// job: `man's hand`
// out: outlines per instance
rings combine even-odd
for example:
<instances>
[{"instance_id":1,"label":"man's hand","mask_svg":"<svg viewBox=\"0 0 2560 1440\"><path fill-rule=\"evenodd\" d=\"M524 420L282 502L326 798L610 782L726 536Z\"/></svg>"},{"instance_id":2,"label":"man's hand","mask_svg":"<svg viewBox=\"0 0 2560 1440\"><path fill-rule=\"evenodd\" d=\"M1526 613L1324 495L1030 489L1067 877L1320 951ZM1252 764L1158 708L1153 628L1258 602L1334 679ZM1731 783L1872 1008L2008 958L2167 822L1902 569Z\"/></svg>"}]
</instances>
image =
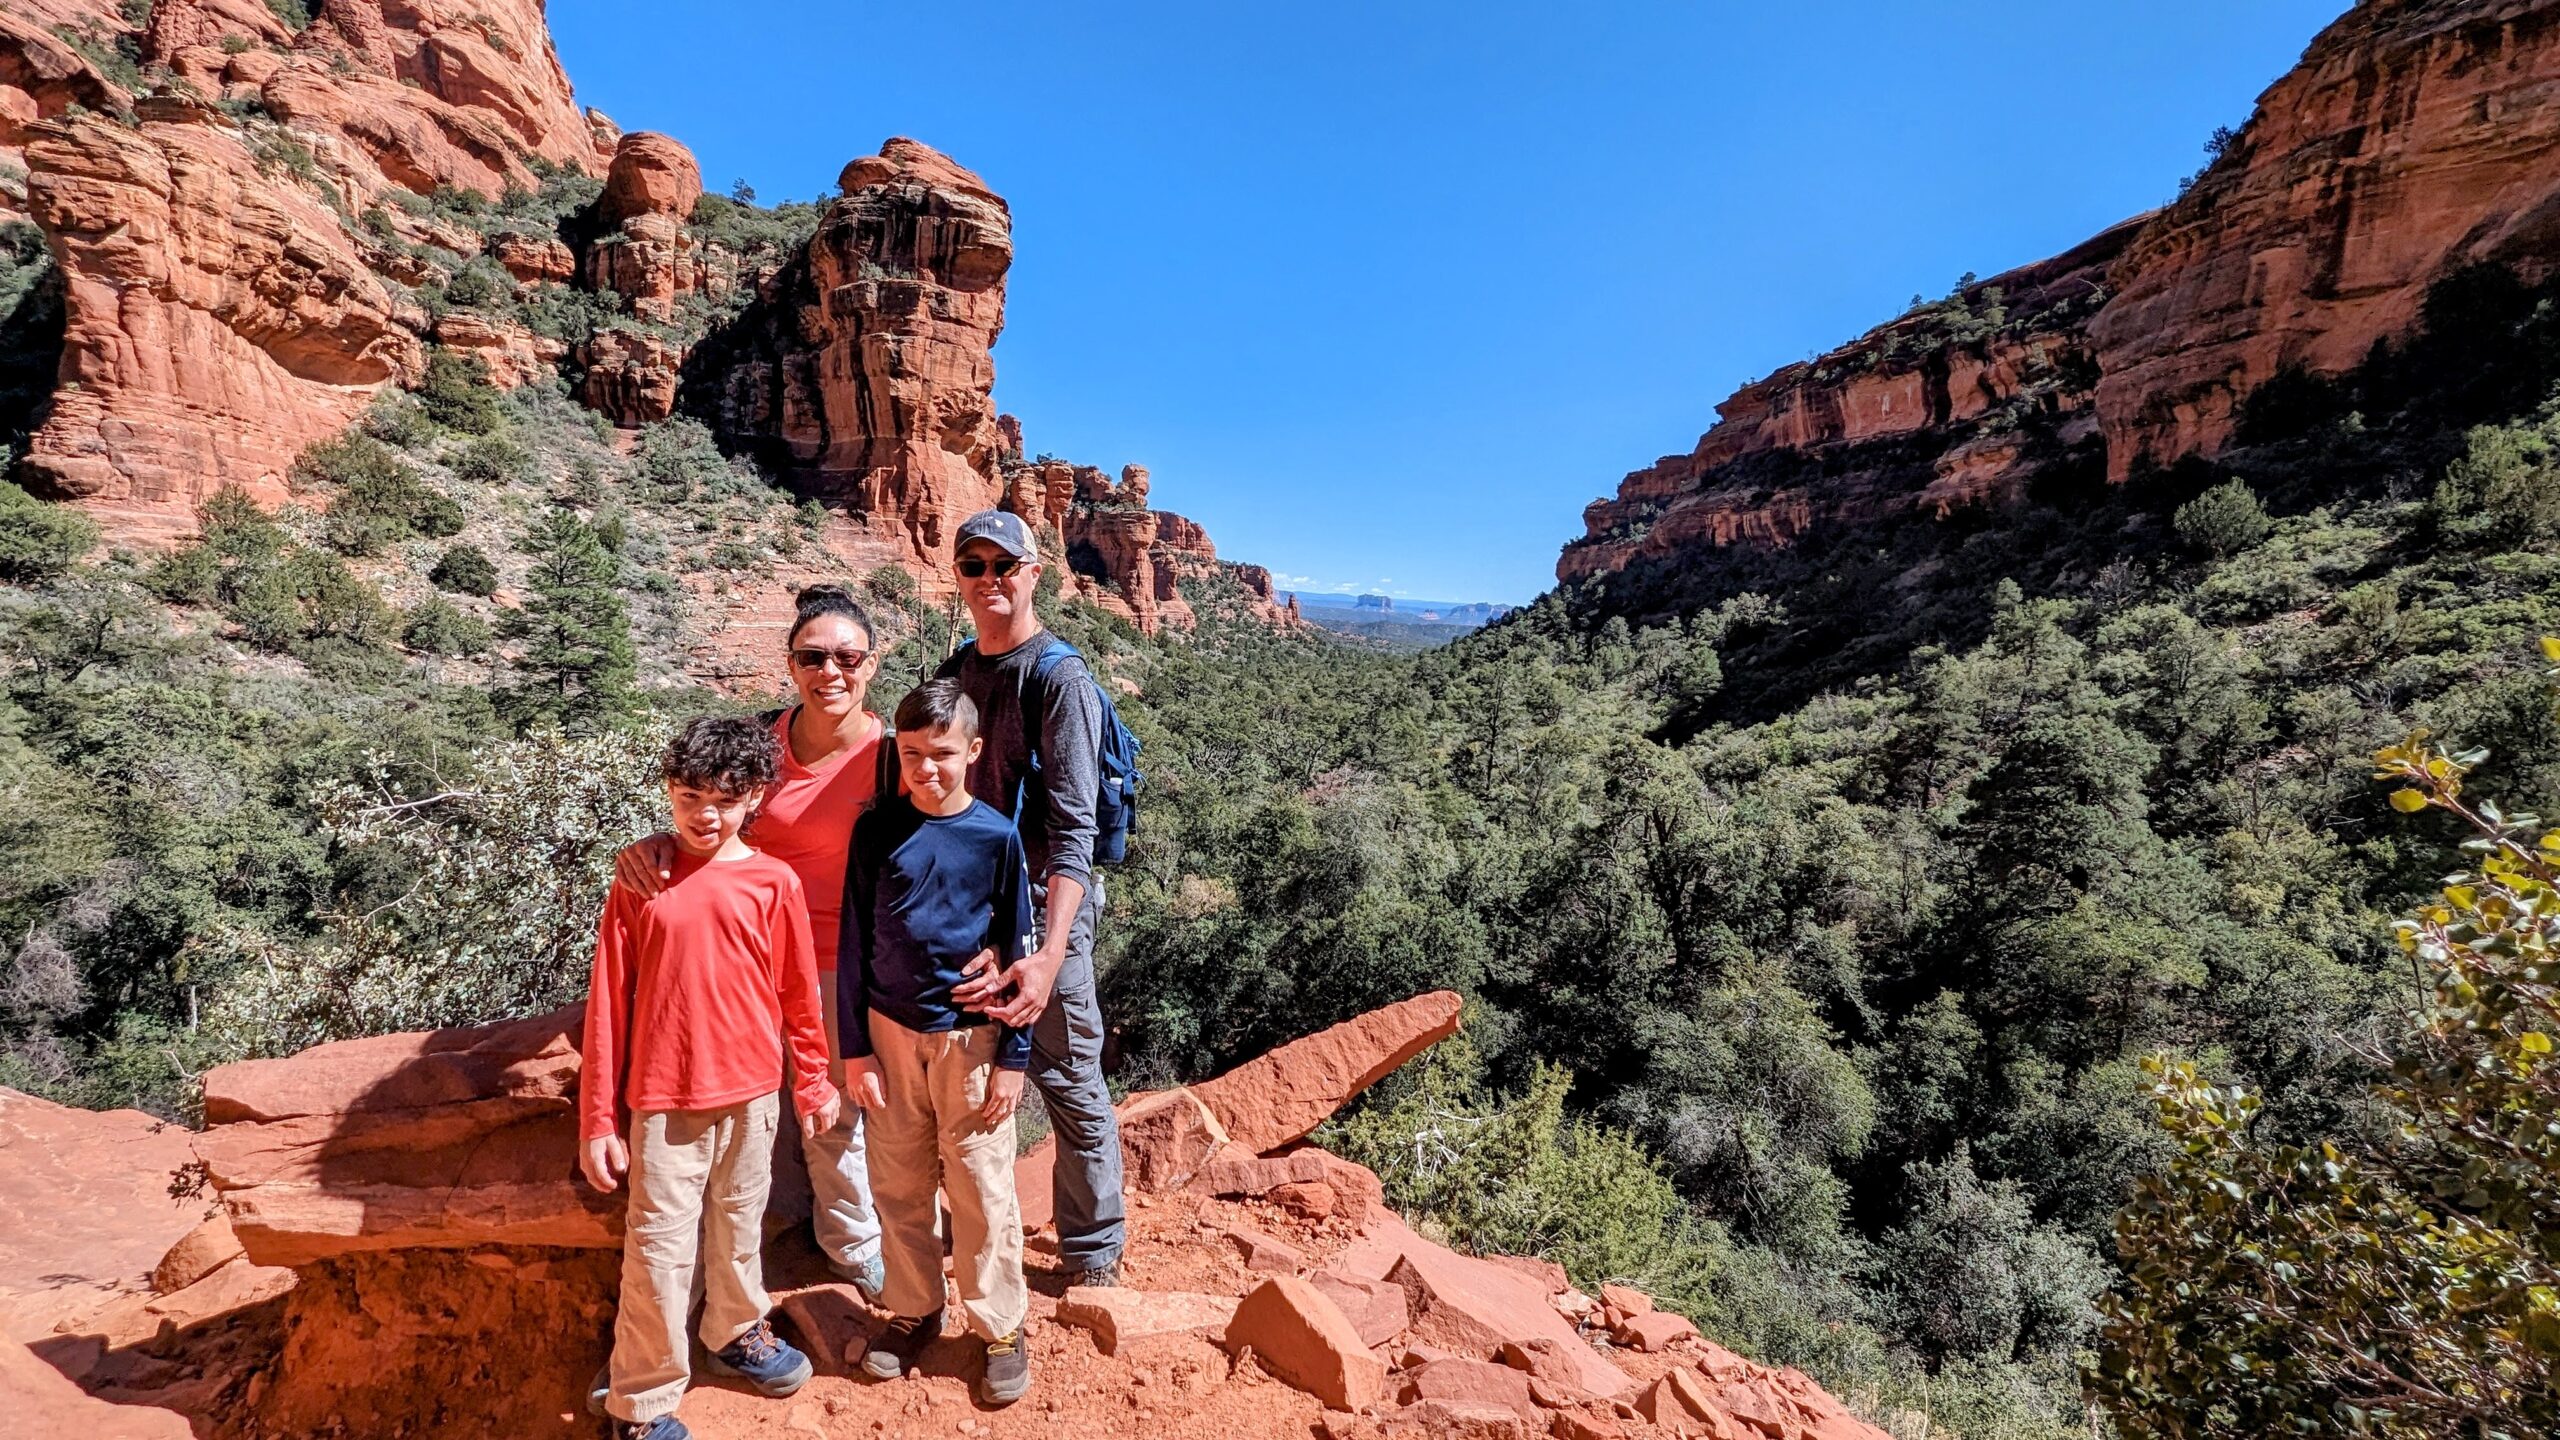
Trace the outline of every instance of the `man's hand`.
<instances>
[{"instance_id":1,"label":"man's hand","mask_svg":"<svg viewBox=\"0 0 2560 1440\"><path fill-rule=\"evenodd\" d=\"M582 1172L590 1185L600 1192L609 1193L617 1189L620 1180L629 1170L629 1158L625 1141L618 1135L607 1135L586 1141L581 1150L580 1160Z\"/></svg>"},{"instance_id":2,"label":"man's hand","mask_svg":"<svg viewBox=\"0 0 2560 1440\"><path fill-rule=\"evenodd\" d=\"M848 1093L856 1104L867 1113L885 1109L886 1103L880 1064L876 1056L848 1057L845 1062Z\"/></svg>"},{"instance_id":3,"label":"man's hand","mask_svg":"<svg viewBox=\"0 0 2560 1440\"><path fill-rule=\"evenodd\" d=\"M804 1134L821 1134L833 1129L841 1118L842 1097L831 1085L819 1105L802 1113L801 1118Z\"/></svg>"},{"instance_id":4,"label":"man's hand","mask_svg":"<svg viewBox=\"0 0 2560 1440\"><path fill-rule=\"evenodd\" d=\"M951 988L951 999L964 1008L985 1012L988 1006L1011 988L1012 980L1002 969L992 948L982 948L961 967L962 979Z\"/></svg>"},{"instance_id":5,"label":"man's hand","mask_svg":"<svg viewBox=\"0 0 2560 1440\"><path fill-rule=\"evenodd\" d=\"M1039 1019L1053 996L1057 977L1065 959L1063 949L1054 952L1044 948L1016 963L1004 975L1013 983L1010 994L1001 996L996 1003L977 1008L1001 1024L1019 1029L1028 1029Z\"/></svg>"},{"instance_id":6,"label":"man's hand","mask_svg":"<svg viewBox=\"0 0 2560 1440\"><path fill-rule=\"evenodd\" d=\"M678 852L674 838L669 834L660 831L622 848L616 855L614 880L644 900L655 898L669 883Z\"/></svg>"},{"instance_id":7,"label":"man's hand","mask_svg":"<svg viewBox=\"0 0 2560 1440\"><path fill-rule=\"evenodd\" d=\"M991 1071L985 1098L981 1108L981 1118L990 1127L1000 1124L1013 1114L1017 1107L1024 1088L1025 1071L997 1067Z\"/></svg>"}]
</instances>

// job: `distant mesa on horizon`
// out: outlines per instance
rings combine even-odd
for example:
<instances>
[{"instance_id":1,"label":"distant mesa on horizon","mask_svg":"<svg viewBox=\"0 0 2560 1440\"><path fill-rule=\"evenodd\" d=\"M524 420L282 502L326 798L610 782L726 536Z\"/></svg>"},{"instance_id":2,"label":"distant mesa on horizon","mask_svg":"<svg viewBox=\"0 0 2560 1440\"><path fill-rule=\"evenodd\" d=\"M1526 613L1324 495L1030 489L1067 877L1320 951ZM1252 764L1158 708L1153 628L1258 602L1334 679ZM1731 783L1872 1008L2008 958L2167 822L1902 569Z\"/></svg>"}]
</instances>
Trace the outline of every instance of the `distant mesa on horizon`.
<instances>
[{"instance_id":1,"label":"distant mesa on horizon","mask_svg":"<svg viewBox=\"0 0 2560 1440\"><path fill-rule=\"evenodd\" d=\"M1421 599L1380 594L1298 590L1274 592L1275 603L1286 604L1294 599L1305 622L1344 633L1364 633L1373 627L1390 625L1409 630L1447 632L1444 639L1477 629L1507 615L1515 606L1496 602L1461 602Z\"/></svg>"}]
</instances>

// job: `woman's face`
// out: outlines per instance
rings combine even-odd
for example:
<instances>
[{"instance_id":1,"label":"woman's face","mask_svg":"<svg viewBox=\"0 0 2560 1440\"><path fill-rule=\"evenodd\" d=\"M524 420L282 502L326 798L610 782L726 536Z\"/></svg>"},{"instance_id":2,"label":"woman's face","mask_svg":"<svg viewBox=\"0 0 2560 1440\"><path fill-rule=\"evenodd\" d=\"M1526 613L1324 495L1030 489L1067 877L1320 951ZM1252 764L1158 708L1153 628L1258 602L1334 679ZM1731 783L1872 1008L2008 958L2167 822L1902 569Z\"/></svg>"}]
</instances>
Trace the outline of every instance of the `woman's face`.
<instances>
[{"instance_id":1,"label":"woman's face","mask_svg":"<svg viewBox=\"0 0 2560 1440\"><path fill-rule=\"evenodd\" d=\"M872 651L872 640L858 624L840 615L821 615L803 624L792 638L787 663L802 703L833 719L841 720L863 707L868 685L877 671L879 659ZM848 669L845 660L852 656L860 656Z\"/></svg>"}]
</instances>

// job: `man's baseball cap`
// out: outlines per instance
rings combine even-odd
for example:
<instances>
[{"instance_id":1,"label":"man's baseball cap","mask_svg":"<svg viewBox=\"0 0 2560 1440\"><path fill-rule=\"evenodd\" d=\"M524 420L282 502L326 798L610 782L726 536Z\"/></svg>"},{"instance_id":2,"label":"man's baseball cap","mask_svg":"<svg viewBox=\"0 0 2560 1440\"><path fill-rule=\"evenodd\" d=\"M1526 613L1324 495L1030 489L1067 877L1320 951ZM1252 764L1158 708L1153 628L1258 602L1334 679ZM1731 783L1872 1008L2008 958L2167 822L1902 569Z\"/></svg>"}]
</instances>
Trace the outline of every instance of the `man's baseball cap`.
<instances>
[{"instance_id":1,"label":"man's baseball cap","mask_svg":"<svg viewBox=\"0 0 2560 1440\"><path fill-rule=\"evenodd\" d=\"M1003 510L989 509L972 516L959 527L954 544L955 555L972 540L983 539L991 542L1019 560L1029 562L1037 559L1034 537L1029 527L1019 516Z\"/></svg>"}]
</instances>

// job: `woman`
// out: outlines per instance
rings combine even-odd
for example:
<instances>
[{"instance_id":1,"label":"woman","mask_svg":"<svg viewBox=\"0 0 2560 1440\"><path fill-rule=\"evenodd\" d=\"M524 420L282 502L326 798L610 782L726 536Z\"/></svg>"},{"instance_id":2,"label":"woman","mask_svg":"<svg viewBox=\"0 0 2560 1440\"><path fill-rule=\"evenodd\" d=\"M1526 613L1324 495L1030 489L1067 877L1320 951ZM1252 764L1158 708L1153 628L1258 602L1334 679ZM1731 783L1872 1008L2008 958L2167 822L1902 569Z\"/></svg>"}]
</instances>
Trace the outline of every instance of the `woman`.
<instances>
[{"instance_id":1,"label":"woman","mask_svg":"<svg viewBox=\"0 0 2560 1440\"><path fill-rule=\"evenodd\" d=\"M870 804L884 776L894 788L893 749L883 744L884 724L863 703L879 665L871 619L847 591L835 586L813 586L798 593L796 617L786 637L787 663L800 702L770 717L784 750L782 772L745 835L750 844L790 865L799 876L809 909L831 1057L842 1055L835 1034L836 958L849 843L855 817ZM820 1250L837 1272L875 1299L884 1281L880 1234L866 1167L859 1107L847 1104L835 1128L802 1137L813 1193L813 1227ZM661 833L628 845L617 856L616 880L646 899L664 887L677 853L671 836ZM844 1080L840 1058L834 1061L839 1089Z\"/></svg>"}]
</instances>

